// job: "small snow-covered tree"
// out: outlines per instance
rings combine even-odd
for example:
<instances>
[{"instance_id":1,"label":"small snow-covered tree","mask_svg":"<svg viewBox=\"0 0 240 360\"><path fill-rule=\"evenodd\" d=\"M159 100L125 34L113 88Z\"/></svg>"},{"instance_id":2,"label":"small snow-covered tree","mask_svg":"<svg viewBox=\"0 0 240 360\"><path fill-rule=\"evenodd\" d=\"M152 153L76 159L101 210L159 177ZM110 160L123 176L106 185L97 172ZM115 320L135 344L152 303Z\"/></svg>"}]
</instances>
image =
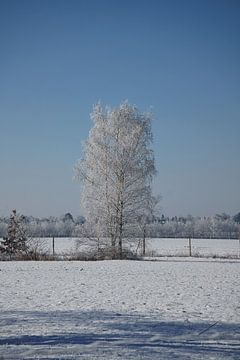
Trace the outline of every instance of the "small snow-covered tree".
<instances>
[{"instance_id":1,"label":"small snow-covered tree","mask_svg":"<svg viewBox=\"0 0 240 360\"><path fill-rule=\"evenodd\" d=\"M82 181L82 206L85 211L85 220L96 224L97 228L101 230L101 235L110 239L113 252L113 256L122 257L122 243L126 228L131 224L136 224L139 218L146 212L149 205L149 199L152 198L151 186L152 178L155 173L155 169L153 152L151 148L152 139L151 124L151 115L140 113L137 108L125 102L118 107L113 109L109 108L103 109L99 104L94 107L91 116L94 123L84 147L82 159L77 164L75 168L77 177Z\"/></svg>"},{"instance_id":2,"label":"small snow-covered tree","mask_svg":"<svg viewBox=\"0 0 240 360\"><path fill-rule=\"evenodd\" d=\"M20 215L15 211L17 210L13 210L11 215L10 218L7 230L7 236L3 238L0 248L0 249L2 253L7 255L11 258L15 255L21 255L26 253L27 251L27 239L26 230L24 222L24 217Z\"/></svg>"}]
</instances>

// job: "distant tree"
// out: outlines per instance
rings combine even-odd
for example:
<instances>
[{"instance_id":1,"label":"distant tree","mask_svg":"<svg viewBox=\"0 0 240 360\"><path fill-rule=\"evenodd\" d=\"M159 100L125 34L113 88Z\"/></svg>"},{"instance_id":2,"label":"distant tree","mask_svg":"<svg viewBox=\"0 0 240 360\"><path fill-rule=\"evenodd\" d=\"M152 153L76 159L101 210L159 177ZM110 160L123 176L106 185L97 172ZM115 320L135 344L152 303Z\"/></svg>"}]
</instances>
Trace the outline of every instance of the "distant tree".
<instances>
[{"instance_id":1,"label":"distant tree","mask_svg":"<svg viewBox=\"0 0 240 360\"><path fill-rule=\"evenodd\" d=\"M131 106L127 103L123 103L118 108L103 110L99 104L95 106L91 115L94 123L94 125L89 134L89 137L85 144L83 158L78 163L75 168L77 176L82 182L82 205L85 210L85 214L86 221L96 225L97 228L101 230L101 234L111 239L111 244L113 252L117 257L122 258L122 242L126 229L129 224L136 223L139 216L144 213L144 209L148 206L148 201L151 196L151 186L152 178L155 173L155 169L153 153L150 147L152 141L151 124L151 116L147 114L141 114L135 107Z\"/></svg>"},{"instance_id":2,"label":"distant tree","mask_svg":"<svg viewBox=\"0 0 240 360\"><path fill-rule=\"evenodd\" d=\"M6 225L5 219L0 218L0 237L5 237L7 233L7 223Z\"/></svg>"},{"instance_id":3,"label":"distant tree","mask_svg":"<svg viewBox=\"0 0 240 360\"><path fill-rule=\"evenodd\" d=\"M226 214L227 213L223 213L221 214L217 214L215 215L215 219L219 221L225 221L230 219L230 215Z\"/></svg>"},{"instance_id":4,"label":"distant tree","mask_svg":"<svg viewBox=\"0 0 240 360\"><path fill-rule=\"evenodd\" d=\"M80 225L80 224L84 224L85 220L86 219L82 216L78 216L75 220L75 224Z\"/></svg>"},{"instance_id":5,"label":"distant tree","mask_svg":"<svg viewBox=\"0 0 240 360\"><path fill-rule=\"evenodd\" d=\"M11 258L16 255L21 255L26 253L27 251L27 240L26 229L24 221L25 221L23 216L18 214L14 209L11 214L7 230L7 236L3 238L0 249L1 253L8 255Z\"/></svg>"},{"instance_id":6,"label":"distant tree","mask_svg":"<svg viewBox=\"0 0 240 360\"><path fill-rule=\"evenodd\" d=\"M236 223L240 224L240 212L236 214L233 218L233 219Z\"/></svg>"},{"instance_id":7,"label":"distant tree","mask_svg":"<svg viewBox=\"0 0 240 360\"><path fill-rule=\"evenodd\" d=\"M64 222L70 222L68 221L73 222L74 222L74 221L73 217L71 213L67 213L61 217L61 220Z\"/></svg>"}]
</instances>

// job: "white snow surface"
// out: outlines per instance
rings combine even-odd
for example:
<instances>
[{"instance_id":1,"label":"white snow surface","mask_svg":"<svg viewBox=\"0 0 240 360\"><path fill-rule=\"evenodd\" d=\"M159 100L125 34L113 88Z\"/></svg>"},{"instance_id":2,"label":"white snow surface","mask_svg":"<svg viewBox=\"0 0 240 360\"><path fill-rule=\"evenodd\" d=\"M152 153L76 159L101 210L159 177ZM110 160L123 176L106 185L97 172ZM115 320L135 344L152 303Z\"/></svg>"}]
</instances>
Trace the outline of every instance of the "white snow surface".
<instances>
[{"instance_id":1,"label":"white snow surface","mask_svg":"<svg viewBox=\"0 0 240 360\"><path fill-rule=\"evenodd\" d=\"M199 239L191 239L191 250L192 256L201 257L240 257L240 240L236 239ZM173 238L155 238L151 239L146 239L146 250L150 255L153 254L156 256L189 256L189 239L185 238L181 238L177 239Z\"/></svg>"},{"instance_id":2,"label":"white snow surface","mask_svg":"<svg viewBox=\"0 0 240 360\"><path fill-rule=\"evenodd\" d=\"M164 261L125 261L67 262L63 261L39 262L0 262L0 358L5 359L120 359L215 359L240 359L240 304L239 275L240 261L191 259L187 260L174 258L165 258Z\"/></svg>"},{"instance_id":3,"label":"white snow surface","mask_svg":"<svg viewBox=\"0 0 240 360\"><path fill-rule=\"evenodd\" d=\"M191 239L191 244L192 256L203 257L231 257L240 258L240 240L234 239ZM146 238L146 251L149 256L189 256L189 239L185 238ZM62 255L72 255L76 252L76 248L80 251L86 252L94 248L96 249L96 243L92 242L91 244L88 239L70 238L60 238L56 237L54 240L54 246L55 254ZM53 238L49 237L46 238L35 239L41 243L43 249L51 255L53 252ZM141 248L139 245L139 239L133 239L123 242L134 252L141 253ZM79 241L81 245L78 247L77 245Z\"/></svg>"}]
</instances>

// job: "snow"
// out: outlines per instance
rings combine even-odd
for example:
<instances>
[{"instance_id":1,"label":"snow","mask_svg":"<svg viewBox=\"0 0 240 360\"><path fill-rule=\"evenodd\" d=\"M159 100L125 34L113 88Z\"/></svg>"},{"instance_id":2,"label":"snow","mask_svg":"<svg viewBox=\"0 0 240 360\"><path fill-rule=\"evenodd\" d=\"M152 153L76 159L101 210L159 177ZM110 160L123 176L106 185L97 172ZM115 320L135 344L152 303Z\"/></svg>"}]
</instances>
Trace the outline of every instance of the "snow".
<instances>
[{"instance_id":1,"label":"snow","mask_svg":"<svg viewBox=\"0 0 240 360\"><path fill-rule=\"evenodd\" d=\"M232 239L191 239L192 251L193 256L202 256L209 257L207 256L236 257L240 257L240 240ZM146 240L146 251L149 256L189 256L189 239L163 238L156 238L150 239L150 238ZM76 250L76 246L79 238L55 238L54 241L55 254L73 254ZM41 241L43 247L48 253L52 254L53 240L50 236L49 238L42 238ZM127 244L134 253L138 246L138 240L133 240ZM87 245L87 238L78 249L82 251L86 251L90 248ZM142 250L139 247L138 251ZM96 244L94 244L94 245L96 249Z\"/></svg>"},{"instance_id":2,"label":"snow","mask_svg":"<svg viewBox=\"0 0 240 360\"><path fill-rule=\"evenodd\" d=\"M74 252L76 248L76 244L77 238L63 238L59 237L55 238L54 239L54 250L56 254L70 254ZM49 238L42 238L43 244L44 242L44 247L47 251L47 252L52 254L53 250L53 238L51 237L47 237Z\"/></svg>"},{"instance_id":3,"label":"snow","mask_svg":"<svg viewBox=\"0 0 240 360\"><path fill-rule=\"evenodd\" d=\"M240 240L234 239L191 239L191 244L192 256L202 256L209 257L207 256L236 257L240 257ZM189 239L183 238L178 239L172 238L163 238L159 239L146 239L146 250L150 255L153 254L156 256L189 256Z\"/></svg>"},{"instance_id":4,"label":"snow","mask_svg":"<svg viewBox=\"0 0 240 360\"><path fill-rule=\"evenodd\" d=\"M164 261L109 261L83 262L67 261L31 262L0 262L0 358L8 359L130 359L240 359L240 302L239 277L240 261L234 260L188 259L164 258Z\"/></svg>"}]
</instances>

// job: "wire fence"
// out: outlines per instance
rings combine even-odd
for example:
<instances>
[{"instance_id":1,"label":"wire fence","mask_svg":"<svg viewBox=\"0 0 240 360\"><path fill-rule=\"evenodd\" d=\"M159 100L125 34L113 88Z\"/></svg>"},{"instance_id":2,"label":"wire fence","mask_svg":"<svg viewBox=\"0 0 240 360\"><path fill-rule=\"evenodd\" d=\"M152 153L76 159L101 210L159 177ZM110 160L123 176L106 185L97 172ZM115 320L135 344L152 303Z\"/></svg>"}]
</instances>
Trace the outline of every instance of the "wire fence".
<instances>
[{"instance_id":1,"label":"wire fence","mask_svg":"<svg viewBox=\"0 0 240 360\"><path fill-rule=\"evenodd\" d=\"M156 239L146 239L146 255L153 256L179 256L202 257L212 257L235 258L240 258L240 240L236 239L209 239L187 238L160 238Z\"/></svg>"},{"instance_id":2,"label":"wire fence","mask_svg":"<svg viewBox=\"0 0 240 360\"><path fill-rule=\"evenodd\" d=\"M124 239L123 242L124 249L138 256L153 257L203 257L240 259L240 239L215 239L192 238L147 238L144 240L141 238L136 238ZM55 256L70 256L82 253L96 253L98 247L102 249L108 243L107 239L98 240L67 237L47 237L45 238L32 238L30 244L29 244L32 250L37 253L43 253Z\"/></svg>"},{"instance_id":3,"label":"wire fence","mask_svg":"<svg viewBox=\"0 0 240 360\"><path fill-rule=\"evenodd\" d=\"M145 248L144 255L150 257L176 256L177 257L210 257L233 258L240 258L240 239L210 239L188 238L145 238L145 246L143 246L143 239L138 238L136 239L125 239L123 243L126 249L128 249L133 253L139 255L143 255L143 247ZM78 252L84 252L94 250L96 247L96 243L87 241L89 239L69 238L53 238L44 238L45 247L49 253L54 255L61 254L72 254Z\"/></svg>"}]
</instances>

